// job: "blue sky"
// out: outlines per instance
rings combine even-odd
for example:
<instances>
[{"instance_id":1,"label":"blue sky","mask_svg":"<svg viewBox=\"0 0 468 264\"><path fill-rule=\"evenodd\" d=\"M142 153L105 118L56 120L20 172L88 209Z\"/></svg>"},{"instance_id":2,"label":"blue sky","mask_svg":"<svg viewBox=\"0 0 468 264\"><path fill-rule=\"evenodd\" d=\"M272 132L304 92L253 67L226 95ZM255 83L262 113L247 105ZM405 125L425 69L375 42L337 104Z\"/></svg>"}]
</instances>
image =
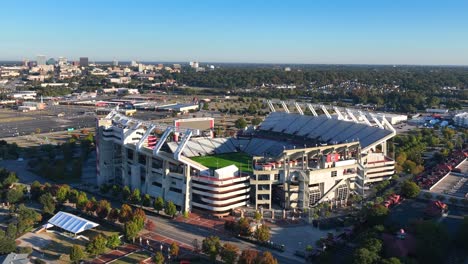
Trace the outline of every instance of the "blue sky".
<instances>
[{"instance_id":1,"label":"blue sky","mask_svg":"<svg viewBox=\"0 0 468 264\"><path fill-rule=\"evenodd\" d=\"M183 61L286 63L407 64L449 64L468 65L468 1L375 0L371 1L297 0L280 1L272 0L186 0L146 0L133 1L103 0L55 1L49 0L3 1L0 7L0 60L19 60L25 58L34 59L36 55L43 54L49 57L64 56L74 60L81 56L87 56L92 60L104 60Z\"/></svg>"}]
</instances>

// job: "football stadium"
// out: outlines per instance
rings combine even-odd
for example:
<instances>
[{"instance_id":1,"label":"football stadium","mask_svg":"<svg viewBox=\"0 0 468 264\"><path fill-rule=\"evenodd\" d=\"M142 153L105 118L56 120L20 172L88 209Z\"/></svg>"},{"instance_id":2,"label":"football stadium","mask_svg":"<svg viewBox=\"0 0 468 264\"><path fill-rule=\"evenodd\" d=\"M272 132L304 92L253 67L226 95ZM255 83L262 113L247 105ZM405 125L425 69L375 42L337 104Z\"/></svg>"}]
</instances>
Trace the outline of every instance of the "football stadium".
<instances>
[{"instance_id":1,"label":"football stadium","mask_svg":"<svg viewBox=\"0 0 468 264\"><path fill-rule=\"evenodd\" d=\"M380 119L372 115L372 123L364 114L332 108L333 114L321 105L317 110L324 113L318 116L315 106L309 104L312 115L305 115L301 110L296 113L272 111L258 127L250 127L233 137L221 138L213 136L213 119L194 119L194 126L190 124L191 119L179 120L170 125L135 119L113 111L104 118L98 119L96 136L98 184L112 184L125 185L154 197L162 197L167 201L173 201L181 211L200 210L222 217L237 208L249 205L255 208L269 209L273 208L302 209L313 207L322 202L328 202L336 206L344 205L351 194L361 195L369 184L392 178L395 161L387 155L387 141L396 135L393 127L384 117Z\"/></svg>"}]
</instances>

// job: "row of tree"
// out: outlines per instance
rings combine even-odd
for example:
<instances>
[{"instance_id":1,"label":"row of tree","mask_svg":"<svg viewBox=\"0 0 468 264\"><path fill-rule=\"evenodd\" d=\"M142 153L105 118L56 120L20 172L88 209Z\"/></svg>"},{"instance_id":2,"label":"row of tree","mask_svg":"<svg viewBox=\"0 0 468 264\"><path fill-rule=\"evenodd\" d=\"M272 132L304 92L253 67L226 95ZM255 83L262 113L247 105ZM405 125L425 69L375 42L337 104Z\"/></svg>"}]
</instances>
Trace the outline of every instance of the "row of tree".
<instances>
[{"instance_id":1,"label":"row of tree","mask_svg":"<svg viewBox=\"0 0 468 264\"><path fill-rule=\"evenodd\" d=\"M266 251L262 254L259 254L259 252L254 250L247 249L240 252L239 248L233 244L227 243L222 244L218 236L209 236L202 241L202 252L209 256L213 263L218 257L218 256L222 259L224 263L229 264L237 263L242 264L258 263L261 264L277 264L278 262L270 252Z\"/></svg>"},{"instance_id":2,"label":"row of tree","mask_svg":"<svg viewBox=\"0 0 468 264\"><path fill-rule=\"evenodd\" d=\"M175 204L171 201L164 201L163 197L158 197L153 200L149 194L142 195L138 188L133 189L133 191L127 186L122 187L115 185L111 185L113 186L103 184L100 188L101 193L106 194L110 192L115 197L121 197L123 201L125 201L135 205L141 205L147 207L152 206L158 213L163 210L166 215L173 217L177 214L177 208Z\"/></svg>"}]
</instances>

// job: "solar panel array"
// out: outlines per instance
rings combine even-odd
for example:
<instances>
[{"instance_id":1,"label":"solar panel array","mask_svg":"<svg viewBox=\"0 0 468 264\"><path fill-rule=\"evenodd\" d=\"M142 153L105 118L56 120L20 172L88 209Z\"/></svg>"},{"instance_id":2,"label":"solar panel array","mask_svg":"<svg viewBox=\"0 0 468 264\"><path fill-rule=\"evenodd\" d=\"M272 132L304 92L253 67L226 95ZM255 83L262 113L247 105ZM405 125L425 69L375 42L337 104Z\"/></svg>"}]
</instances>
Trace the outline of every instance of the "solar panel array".
<instances>
[{"instance_id":1,"label":"solar panel array","mask_svg":"<svg viewBox=\"0 0 468 264\"><path fill-rule=\"evenodd\" d=\"M270 131L277 132L305 137L312 139L317 139L321 141L334 144L355 141L359 141L362 147L364 148L393 133L391 131L375 127L371 127L365 124L356 123L348 121L340 120L334 118L330 119L325 116L308 116L296 114L290 114L283 112L273 112L266 117L263 123L260 124L259 129L265 131Z\"/></svg>"}]
</instances>

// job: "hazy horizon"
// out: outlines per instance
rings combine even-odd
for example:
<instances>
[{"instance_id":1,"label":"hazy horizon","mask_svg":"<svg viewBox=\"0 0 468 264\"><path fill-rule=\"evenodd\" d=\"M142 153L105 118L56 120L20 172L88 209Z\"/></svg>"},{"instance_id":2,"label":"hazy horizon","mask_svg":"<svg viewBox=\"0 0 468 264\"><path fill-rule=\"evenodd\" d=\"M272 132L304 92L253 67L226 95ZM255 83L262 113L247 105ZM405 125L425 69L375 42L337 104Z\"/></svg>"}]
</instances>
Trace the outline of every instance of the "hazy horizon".
<instances>
[{"instance_id":1,"label":"hazy horizon","mask_svg":"<svg viewBox=\"0 0 468 264\"><path fill-rule=\"evenodd\" d=\"M87 57L92 61L132 61L183 62L194 61L220 63L287 64L373 65L403 65L468 66L468 17L465 13L468 8L468 1L404 1L400 0L388 2L364 0L351 2L347 1L270 1L266 2L257 0L247 2L233 1L141 1L130 6L123 1L113 1L111 6L105 2L81 1L77 2L39 1L4 2L0 14L0 21L4 26L0 48L0 61L36 60L37 54L55 58L63 56L75 61L82 57Z\"/></svg>"}]
</instances>

